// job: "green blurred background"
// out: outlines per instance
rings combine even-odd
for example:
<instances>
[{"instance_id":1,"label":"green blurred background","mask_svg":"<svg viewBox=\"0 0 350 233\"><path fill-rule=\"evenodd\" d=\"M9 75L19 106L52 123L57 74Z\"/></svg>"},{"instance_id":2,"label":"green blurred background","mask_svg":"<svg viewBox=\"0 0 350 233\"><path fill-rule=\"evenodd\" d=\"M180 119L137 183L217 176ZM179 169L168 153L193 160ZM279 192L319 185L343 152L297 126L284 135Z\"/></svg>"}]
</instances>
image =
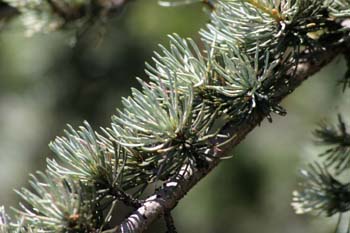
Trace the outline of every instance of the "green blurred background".
<instances>
[{"instance_id":1,"label":"green blurred background","mask_svg":"<svg viewBox=\"0 0 350 233\"><path fill-rule=\"evenodd\" d=\"M136 0L120 14L105 25L91 28L74 47L69 47L70 33L60 32L26 38L20 22L15 21L0 33L0 203L7 207L16 206L19 200L12 190L27 186L28 174L45 168L45 158L51 154L47 145L56 136L61 135L67 123L77 127L86 119L96 130L100 126L108 126L111 116L119 105L121 96L129 95L130 86L138 86L135 76L144 77L144 61L151 61L152 51L157 49L157 43L168 44L166 34L175 32L184 37L192 37L199 42L198 29L208 23L208 15L204 13L200 5L172 8L163 8L157 5L157 0ZM319 75L307 81L282 103L288 111L287 117L273 116L273 124L265 122L247 137L245 141L235 149L233 158L224 162L188 194L178 205L174 213L177 227L180 233L200 232L205 233L227 232L294 233L324 233L333 232L335 220L321 217L296 216L290 206L292 190L296 188L298 169L314 159L316 154L311 135L311 131L318 122L325 118L333 119L337 112L350 114L348 93L342 93L337 81L345 73L344 61L339 57ZM147 232L165 232L163 221L159 220Z\"/></svg>"}]
</instances>

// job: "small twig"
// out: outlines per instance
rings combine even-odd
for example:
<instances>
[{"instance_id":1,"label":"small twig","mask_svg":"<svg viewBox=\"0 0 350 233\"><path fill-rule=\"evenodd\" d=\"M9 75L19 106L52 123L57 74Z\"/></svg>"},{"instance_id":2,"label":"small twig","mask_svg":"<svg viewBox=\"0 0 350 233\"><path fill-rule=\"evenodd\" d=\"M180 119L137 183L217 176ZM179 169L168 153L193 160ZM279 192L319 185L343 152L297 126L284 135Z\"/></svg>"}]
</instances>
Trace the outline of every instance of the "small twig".
<instances>
[{"instance_id":1,"label":"small twig","mask_svg":"<svg viewBox=\"0 0 350 233\"><path fill-rule=\"evenodd\" d=\"M61 17L67 21L77 19L81 17L81 14L80 14L78 9L69 7L68 4L65 3L60 1L54 0L47 0L48 3L51 7L54 12Z\"/></svg>"},{"instance_id":2,"label":"small twig","mask_svg":"<svg viewBox=\"0 0 350 233\"><path fill-rule=\"evenodd\" d=\"M117 187L115 187L110 189L110 194L116 198L118 200L122 202L127 206L128 206L132 207L136 209L142 206L142 201L135 198L131 195L129 194Z\"/></svg>"},{"instance_id":3,"label":"small twig","mask_svg":"<svg viewBox=\"0 0 350 233\"><path fill-rule=\"evenodd\" d=\"M174 221L173 217L172 216L171 211L166 211L164 214L164 219L166 224L167 230L167 232L165 233L177 233L176 227Z\"/></svg>"},{"instance_id":4,"label":"small twig","mask_svg":"<svg viewBox=\"0 0 350 233\"><path fill-rule=\"evenodd\" d=\"M214 0L202 0L203 3L208 6L211 10L215 10L215 5L213 1Z\"/></svg>"},{"instance_id":5,"label":"small twig","mask_svg":"<svg viewBox=\"0 0 350 233\"><path fill-rule=\"evenodd\" d=\"M283 19L278 10L276 9L271 9L265 6L257 0L245 0L249 3L258 9L267 14L271 17L273 18L278 22L283 21Z\"/></svg>"}]
</instances>

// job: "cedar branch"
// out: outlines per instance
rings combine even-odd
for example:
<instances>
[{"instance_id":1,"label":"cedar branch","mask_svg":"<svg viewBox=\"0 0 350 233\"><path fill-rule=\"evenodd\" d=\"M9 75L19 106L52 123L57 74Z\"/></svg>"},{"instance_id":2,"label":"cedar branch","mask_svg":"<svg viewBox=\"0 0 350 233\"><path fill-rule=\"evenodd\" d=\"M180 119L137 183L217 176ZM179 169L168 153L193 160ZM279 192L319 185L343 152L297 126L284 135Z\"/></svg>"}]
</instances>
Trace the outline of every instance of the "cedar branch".
<instances>
[{"instance_id":1,"label":"cedar branch","mask_svg":"<svg viewBox=\"0 0 350 233\"><path fill-rule=\"evenodd\" d=\"M223 129L221 133L226 135L230 135L233 139L215 152L215 159L209 162L208 167L194 171L193 173L187 173L181 177L177 177L164 184L164 187L159 190L153 195L146 199L142 206L135 211L119 225L115 227L112 232L119 233L140 233L145 231L152 222L174 208L177 204L196 184L213 170L220 162L222 158L230 154L235 146L239 144L245 137L252 130L261 123L265 116L255 114L248 123L246 122L238 126L233 124L227 124ZM325 66L331 62L335 57L343 52L346 46L342 45L332 46L320 51L308 52L304 52L297 67L293 67L286 72L286 79L290 80L289 85L281 84L279 88L279 94L273 99L277 102L280 102L292 92L304 81L309 77L321 70ZM215 144L217 145L223 142L224 139L216 139Z\"/></svg>"}]
</instances>

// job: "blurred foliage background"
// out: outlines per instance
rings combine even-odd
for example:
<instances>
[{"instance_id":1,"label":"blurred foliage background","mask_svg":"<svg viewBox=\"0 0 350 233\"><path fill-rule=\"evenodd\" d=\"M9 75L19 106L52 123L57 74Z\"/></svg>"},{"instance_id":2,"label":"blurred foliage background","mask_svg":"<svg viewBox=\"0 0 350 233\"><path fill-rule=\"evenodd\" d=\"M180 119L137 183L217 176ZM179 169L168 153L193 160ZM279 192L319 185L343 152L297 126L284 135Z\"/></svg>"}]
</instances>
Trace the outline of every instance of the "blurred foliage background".
<instances>
[{"instance_id":1,"label":"blurred foliage background","mask_svg":"<svg viewBox=\"0 0 350 233\"><path fill-rule=\"evenodd\" d=\"M67 123L77 127L86 119L97 131L99 126L107 126L111 116L120 103L120 98L129 94L130 86L138 87L135 76L146 78L143 72L144 61L151 61L152 51L157 49L157 43L168 44L166 34L175 32L184 37L190 36L199 42L198 29L208 21L208 16L199 5L174 8L163 8L157 5L157 0L138 0L127 6L125 10L105 24L92 27L78 42L74 47L68 46L72 33L60 32L26 38L20 22L14 21L0 32L0 203L7 207L16 206L19 200L12 190L27 185L28 174L45 168L45 158L51 154L47 145L56 135L61 135ZM339 57L321 73L307 81L282 103L288 111L287 117L274 116L273 124L265 122L247 137L245 141L235 149L233 158L224 162L204 180L191 191L179 204L174 213L179 232L186 233L198 232L205 233L224 232L297 233L324 233L333 232L335 220L331 218L296 216L290 206L292 190L296 188L298 169L314 159L317 153L313 145L311 132L317 123L326 118L331 119L338 113L350 114L349 93L342 93L337 81L345 71L344 61ZM165 232L163 221L159 220L148 232ZM128 209L120 213L128 213Z\"/></svg>"}]
</instances>

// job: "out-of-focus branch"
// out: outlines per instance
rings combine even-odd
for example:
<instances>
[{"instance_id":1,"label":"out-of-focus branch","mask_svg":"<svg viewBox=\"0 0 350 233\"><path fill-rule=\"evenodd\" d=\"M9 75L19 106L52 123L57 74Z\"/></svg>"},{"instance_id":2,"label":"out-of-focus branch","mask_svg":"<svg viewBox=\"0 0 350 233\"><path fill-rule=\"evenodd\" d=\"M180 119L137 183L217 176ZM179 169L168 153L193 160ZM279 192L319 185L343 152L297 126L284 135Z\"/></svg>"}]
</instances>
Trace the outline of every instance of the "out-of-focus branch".
<instances>
[{"instance_id":1,"label":"out-of-focus branch","mask_svg":"<svg viewBox=\"0 0 350 233\"><path fill-rule=\"evenodd\" d=\"M70 9L68 5L60 0L47 0L47 2L51 7L53 12L68 21L78 19L84 16L84 11L81 9ZM93 12L97 14L107 15L117 12L123 8L129 3L134 0L94 0L91 4L99 10ZM16 16L20 15L22 13L16 8L11 6L5 2L0 1L0 22L4 23L9 20Z\"/></svg>"},{"instance_id":2,"label":"out-of-focus branch","mask_svg":"<svg viewBox=\"0 0 350 233\"><path fill-rule=\"evenodd\" d=\"M113 9L121 7L127 3L131 2L133 0L97 0L98 4L106 8Z\"/></svg>"},{"instance_id":3,"label":"out-of-focus branch","mask_svg":"<svg viewBox=\"0 0 350 233\"><path fill-rule=\"evenodd\" d=\"M238 126L234 124L227 124L223 129L221 133L232 137L232 140L216 150L214 153L216 158L209 162L208 167L192 172L188 172L181 177L174 178L168 182L159 190L153 195L146 199L142 206L135 211L118 226L114 230L115 233L139 233L144 232L153 221L175 207L180 200L202 179L212 171L220 162L222 158L230 154L233 148L243 140L248 133L261 123L264 117L260 115L254 115L250 120ZM311 54L306 51L303 55L297 67L292 67L286 74L289 84L281 83L278 94L274 100L279 102L286 97L305 80L322 69L326 65L332 61L335 57L343 52L346 46L331 47L321 51L316 51ZM226 139L216 139L215 144L218 145Z\"/></svg>"},{"instance_id":4,"label":"out-of-focus branch","mask_svg":"<svg viewBox=\"0 0 350 233\"><path fill-rule=\"evenodd\" d=\"M19 14L19 11L15 8L12 7L5 3L0 1L0 21L5 21L10 19L15 16Z\"/></svg>"}]
</instances>

